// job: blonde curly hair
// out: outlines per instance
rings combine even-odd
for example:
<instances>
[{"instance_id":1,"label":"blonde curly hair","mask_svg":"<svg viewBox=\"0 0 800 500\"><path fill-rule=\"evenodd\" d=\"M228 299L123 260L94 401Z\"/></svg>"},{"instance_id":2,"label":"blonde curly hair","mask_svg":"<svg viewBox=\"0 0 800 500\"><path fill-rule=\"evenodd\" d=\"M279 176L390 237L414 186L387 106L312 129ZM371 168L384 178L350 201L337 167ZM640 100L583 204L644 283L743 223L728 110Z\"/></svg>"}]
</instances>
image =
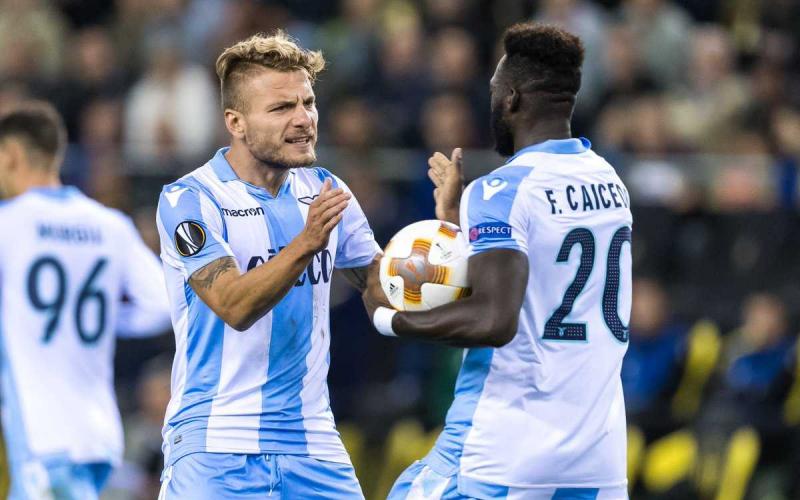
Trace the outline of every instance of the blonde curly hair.
<instances>
[{"instance_id":1,"label":"blonde curly hair","mask_svg":"<svg viewBox=\"0 0 800 500\"><path fill-rule=\"evenodd\" d=\"M243 80L249 75L263 68L285 72L304 70L312 83L325 66L325 61L320 51L312 51L301 48L295 40L282 30L278 30L273 35L256 34L225 49L216 61L216 73L220 80L222 108L245 111L246 103L238 90Z\"/></svg>"}]
</instances>

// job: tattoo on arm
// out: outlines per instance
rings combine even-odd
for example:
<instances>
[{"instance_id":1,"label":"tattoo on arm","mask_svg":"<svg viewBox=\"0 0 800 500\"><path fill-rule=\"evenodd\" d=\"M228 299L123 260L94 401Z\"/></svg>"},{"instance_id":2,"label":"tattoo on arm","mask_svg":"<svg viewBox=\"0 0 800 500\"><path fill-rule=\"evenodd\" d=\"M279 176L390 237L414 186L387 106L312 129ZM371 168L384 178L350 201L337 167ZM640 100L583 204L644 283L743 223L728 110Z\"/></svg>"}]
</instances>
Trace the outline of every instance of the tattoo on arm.
<instances>
[{"instance_id":1,"label":"tattoo on arm","mask_svg":"<svg viewBox=\"0 0 800 500\"><path fill-rule=\"evenodd\" d=\"M235 259L232 257L223 257L212 262L194 273L190 278L191 283L194 288L209 289L218 277L229 270L238 268Z\"/></svg>"},{"instance_id":2,"label":"tattoo on arm","mask_svg":"<svg viewBox=\"0 0 800 500\"><path fill-rule=\"evenodd\" d=\"M342 269L340 271L344 277L348 280L348 282L361 292L365 290L367 286L367 274L368 268L366 265L365 267Z\"/></svg>"}]
</instances>

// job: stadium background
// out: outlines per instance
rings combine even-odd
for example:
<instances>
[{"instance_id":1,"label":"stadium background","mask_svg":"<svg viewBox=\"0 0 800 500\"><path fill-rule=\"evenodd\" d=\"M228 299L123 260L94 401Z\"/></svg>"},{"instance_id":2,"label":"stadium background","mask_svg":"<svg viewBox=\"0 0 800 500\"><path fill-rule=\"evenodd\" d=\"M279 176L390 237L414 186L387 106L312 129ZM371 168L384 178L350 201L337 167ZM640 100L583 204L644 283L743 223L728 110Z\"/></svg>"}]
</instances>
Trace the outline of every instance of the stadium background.
<instances>
[{"instance_id":1,"label":"stadium background","mask_svg":"<svg viewBox=\"0 0 800 500\"><path fill-rule=\"evenodd\" d=\"M796 352L800 226L798 215L798 163L800 159L799 1L791 0L497 0L283 0L0 0L0 110L29 95L51 99L66 118L71 142L62 177L98 200L131 213L149 245L158 248L153 209L161 185L198 166L227 141L219 110L213 63L221 49L254 32L284 28L308 47L322 49L329 64L316 86L320 116L319 162L345 179L359 198L381 244L406 223L433 216L432 189L425 175L427 155L464 146L468 179L495 168L502 160L492 151L488 123L488 81L500 52L497 41L505 26L528 18L561 24L582 37L588 50L572 132L592 138L595 148L620 170L635 204L634 246L635 286L630 348L623 370L630 425L629 456L633 498L799 498L800 390ZM401 469L428 450L451 400L460 351L383 338L371 330L358 297L339 281L333 289L331 389L335 414L368 498L381 498ZM160 466L160 428L169 394L169 370L174 347L169 331L158 339L119 342L116 362L119 400L126 425L127 457L104 499L156 498Z\"/></svg>"}]
</instances>

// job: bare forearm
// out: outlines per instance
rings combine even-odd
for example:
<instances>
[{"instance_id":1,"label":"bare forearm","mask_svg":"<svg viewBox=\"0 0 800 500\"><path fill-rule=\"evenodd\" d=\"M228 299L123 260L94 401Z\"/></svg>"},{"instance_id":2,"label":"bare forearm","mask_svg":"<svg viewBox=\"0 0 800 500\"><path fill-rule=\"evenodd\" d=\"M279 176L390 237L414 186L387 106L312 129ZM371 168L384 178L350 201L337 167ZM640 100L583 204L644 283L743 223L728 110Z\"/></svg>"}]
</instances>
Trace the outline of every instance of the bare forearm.
<instances>
[{"instance_id":1,"label":"bare forearm","mask_svg":"<svg viewBox=\"0 0 800 500\"><path fill-rule=\"evenodd\" d=\"M236 289L233 295L236 301L231 304L237 304L242 309L241 313L246 320L248 327L273 309L295 285L300 276L306 269L314 255L310 250L305 249L298 243L292 242L271 259L263 264L240 276L236 283Z\"/></svg>"},{"instance_id":2,"label":"bare forearm","mask_svg":"<svg viewBox=\"0 0 800 500\"><path fill-rule=\"evenodd\" d=\"M308 265L314 253L300 241L294 240L269 261L243 274L231 276L225 272L236 265L233 258L222 259L230 262L213 263L193 275L190 283L208 305L227 323L239 331L248 328L275 307L285 295L289 292ZM214 292L209 291L214 283Z\"/></svg>"},{"instance_id":3,"label":"bare forearm","mask_svg":"<svg viewBox=\"0 0 800 500\"><path fill-rule=\"evenodd\" d=\"M456 207L443 211L442 216L440 219L454 224L460 227L460 216L459 205L454 206Z\"/></svg>"},{"instance_id":4,"label":"bare forearm","mask_svg":"<svg viewBox=\"0 0 800 500\"><path fill-rule=\"evenodd\" d=\"M478 304L475 297L469 297L428 311L414 312L398 312L392 320L392 328L398 336L430 341L457 347L498 347L505 344L510 332L516 330L516 316L512 316L510 321L501 321L496 313L487 310L486 305Z\"/></svg>"}]
</instances>

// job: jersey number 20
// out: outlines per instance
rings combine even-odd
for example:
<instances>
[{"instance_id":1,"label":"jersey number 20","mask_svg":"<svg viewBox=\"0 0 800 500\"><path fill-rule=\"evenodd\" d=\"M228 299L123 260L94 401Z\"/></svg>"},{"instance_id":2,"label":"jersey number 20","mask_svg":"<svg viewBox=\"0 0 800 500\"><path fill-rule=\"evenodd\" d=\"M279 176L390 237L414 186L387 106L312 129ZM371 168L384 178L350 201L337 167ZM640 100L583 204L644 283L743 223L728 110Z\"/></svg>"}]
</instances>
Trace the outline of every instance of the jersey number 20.
<instances>
[{"instance_id":1,"label":"jersey number 20","mask_svg":"<svg viewBox=\"0 0 800 500\"><path fill-rule=\"evenodd\" d=\"M573 246L577 244L581 245L581 255L579 267L574 279L567 289L560 305L546 322L543 338L547 340L586 341L586 323L565 322L566 317L571 313L575 300L585 287L594 266L595 248L595 238L590 230L583 228L577 228L568 233L559 251L556 262L563 263L567 262ZM621 342L628 342L628 326L624 325L618 314L618 296L620 284L620 258L622 246L625 242L631 243L631 227L623 226L615 232L611 240L606 262L607 270L602 301L602 310L604 321L612 335Z\"/></svg>"},{"instance_id":2,"label":"jersey number 20","mask_svg":"<svg viewBox=\"0 0 800 500\"><path fill-rule=\"evenodd\" d=\"M35 309L48 315L42 340L45 344L50 341L55 333L60 323L67 296L67 274L63 265L59 260L51 256L46 256L35 260L28 271L27 282L28 298ZM77 332L82 342L89 344L95 343L101 336L105 329L107 305L106 294L95 286L95 282L108 262L105 258L101 258L96 261L88 275L80 287L73 311L73 318ZM42 273L47 269L51 270L55 277L55 290L50 297L42 297L41 282ZM85 308L92 303L96 305L96 311L98 316L93 329L88 329L84 322Z\"/></svg>"}]
</instances>

